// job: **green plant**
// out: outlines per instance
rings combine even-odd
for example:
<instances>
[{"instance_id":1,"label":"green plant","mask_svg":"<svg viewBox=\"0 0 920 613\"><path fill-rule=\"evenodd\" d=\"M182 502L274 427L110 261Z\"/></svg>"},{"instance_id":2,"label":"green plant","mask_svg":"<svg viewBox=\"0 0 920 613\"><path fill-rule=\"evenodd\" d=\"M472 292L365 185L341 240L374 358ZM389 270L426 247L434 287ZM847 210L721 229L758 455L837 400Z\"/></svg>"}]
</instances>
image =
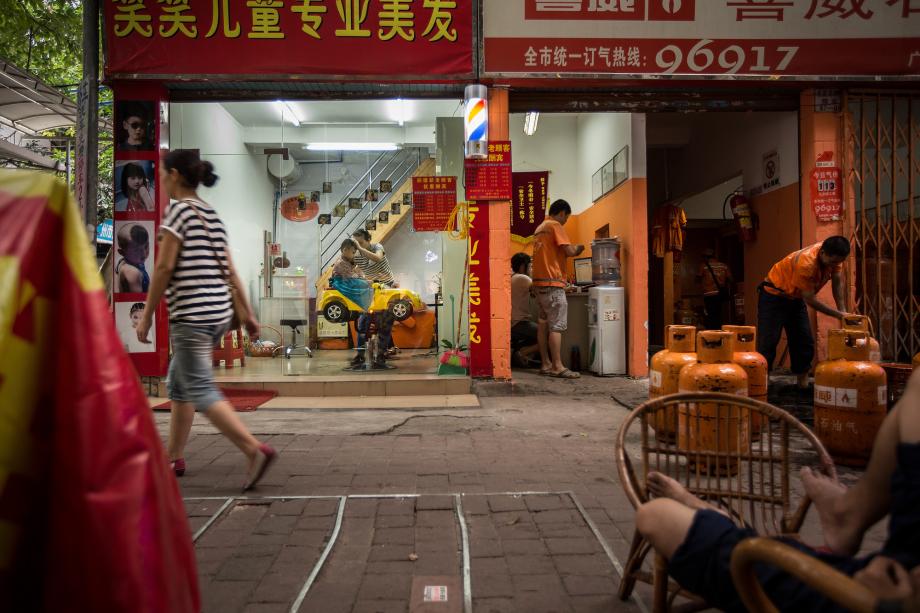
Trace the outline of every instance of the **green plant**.
<instances>
[{"instance_id":1,"label":"green plant","mask_svg":"<svg viewBox=\"0 0 920 613\"><path fill-rule=\"evenodd\" d=\"M446 339L442 339L441 343L444 348L448 350L454 350L458 352L464 352L469 348L465 345L459 344L455 347L453 343Z\"/></svg>"}]
</instances>

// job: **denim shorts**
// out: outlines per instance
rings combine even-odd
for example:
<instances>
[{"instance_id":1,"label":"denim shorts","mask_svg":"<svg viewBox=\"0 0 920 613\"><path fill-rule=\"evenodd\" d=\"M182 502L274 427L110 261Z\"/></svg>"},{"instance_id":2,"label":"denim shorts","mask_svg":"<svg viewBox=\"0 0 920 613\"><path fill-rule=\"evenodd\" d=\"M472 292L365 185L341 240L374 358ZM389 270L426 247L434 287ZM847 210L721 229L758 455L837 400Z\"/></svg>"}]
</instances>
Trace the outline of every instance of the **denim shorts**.
<instances>
[{"instance_id":1,"label":"denim shorts","mask_svg":"<svg viewBox=\"0 0 920 613\"><path fill-rule=\"evenodd\" d=\"M227 324L213 325L194 325L171 322L169 333L173 354L168 370L166 382L169 400L192 403L196 411L204 412L215 403L226 399L214 382L212 367L213 349L227 331Z\"/></svg>"}]
</instances>

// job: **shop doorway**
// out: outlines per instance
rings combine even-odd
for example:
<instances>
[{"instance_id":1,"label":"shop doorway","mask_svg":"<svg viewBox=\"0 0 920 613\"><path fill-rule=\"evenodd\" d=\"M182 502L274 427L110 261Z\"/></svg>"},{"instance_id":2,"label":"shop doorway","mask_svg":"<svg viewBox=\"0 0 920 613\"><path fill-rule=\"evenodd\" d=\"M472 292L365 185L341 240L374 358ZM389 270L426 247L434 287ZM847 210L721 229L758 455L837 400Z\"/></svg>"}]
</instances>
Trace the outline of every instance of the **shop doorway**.
<instances>
[{"instance_id":1,"label":"shop doorway","mask_svg":"<svg viewBox=\"0 0 920 613\"><path fill-rule=\"evenodd\" d=\"M435 375L438 370L438 347L442 338L456 340L457 309L467 310L460 297L467 249L440 231L415 231L412 197L412 178L454 173L439 162L439 151L456 149L462 159L462 124L459 100L393 100L174 102L169 109L169 148L197 149L203 158L212 162L220 179L215 187L200 193L216 207L226 226L235 263L263 327L262 342L253 345L245 376L333 378L346 375ZM382 357L376 370L354 369L350 363L366 346L361 332L368 324L372 335L390 326L392 343L375 348ZM336 269L345 251L356 263ZM360 243L356 256L349 241ZM455 310L444 314L445 302ZM365 352L365 364L375 361ZM353 281L351 275L371 282Z\"/></svg>"}]
</instances>

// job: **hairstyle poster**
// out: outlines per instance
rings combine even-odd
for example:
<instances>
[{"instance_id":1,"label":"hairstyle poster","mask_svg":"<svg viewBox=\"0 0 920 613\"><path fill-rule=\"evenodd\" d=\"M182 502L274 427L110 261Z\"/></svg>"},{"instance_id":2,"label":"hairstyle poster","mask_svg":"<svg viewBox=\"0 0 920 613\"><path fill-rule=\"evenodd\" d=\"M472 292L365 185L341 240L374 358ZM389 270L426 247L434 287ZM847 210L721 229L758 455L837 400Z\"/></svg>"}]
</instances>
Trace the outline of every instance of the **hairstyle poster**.
<instances>
[{"instance_id":1,"label":"hairstyle poster","mask_svg":"<svg viewBox=\"0 0 920 613\"><path fill-rule=\"evenodd\" d=\"M115 162L114 176L115 184L115 211L124 212L154 212L156 208L154 162L142 160L123 160Z\"/></svg>"},{"instance_id":2,"label":"hairstyle poster","mask_svg":"<svg viewBox=\"0 0 920 613\"><path fill-rule=\"evenodd\" d=\"M152 325L148 337L149 343L142 343L137 338L136 328L140 321L144 308L144 302L136 301L116 302L114 306L116 327L125 350L130 353L153 353L156 348L156 324Z\"/></svg>"},{"instance_id":3,"label":"hairstyle poster","mask_svg":"<svg viewBox=\"0 0 920 613\"><path fill-rule=\"evenodd\" d=\"M149 286L154 264L154 221L115 220L114 226L113 246L115 250L114 293L147 293Z\"/></svg>"},{"instance_id":4,"label":"hairstyle poster","mask_svg":"<svg viewBox=\"0 0 920 613\"><path fill-rule=\"evenodd\" d=\"M154 151L155 124L154 102L149 101L123 100L116 103L116 123L115 127L116 135L116 151Z\"/></svg>"}]
</instances>

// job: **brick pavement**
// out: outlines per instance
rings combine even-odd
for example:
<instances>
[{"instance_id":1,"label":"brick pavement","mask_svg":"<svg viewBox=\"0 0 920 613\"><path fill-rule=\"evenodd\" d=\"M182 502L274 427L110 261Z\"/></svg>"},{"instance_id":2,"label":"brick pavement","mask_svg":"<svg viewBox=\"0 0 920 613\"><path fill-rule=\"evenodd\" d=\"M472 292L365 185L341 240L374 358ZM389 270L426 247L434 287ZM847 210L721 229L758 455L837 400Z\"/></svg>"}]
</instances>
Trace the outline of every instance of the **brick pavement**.
<instances>
[{"instance_id":1,"label":"brick pavement","mask_svg":"<svg viewBox=\"0 0 920 613\"><path fill-rule=\"evenodd\" d=\"M265 496L338 496L372 494L416 494L420 497L400 500L348 499L339 539L299 611L422 611L410 605L414 577L440 578L460 586L461 568L459 531L451 494L461 492L470 541L472 595L475 612L636 611L635 602L622 603L614 596L619 576L570 500L563 496L485 496L486 492L573 491L620 563L625 562L633 529L633 510L617 481L613 453L616 430L627 410L604 398L483 398L483 409L442 412L259 412L242 415L255 433L281 451L280 459L249 501L236 504L196 542L205 611L286 612L332 534L338 500L264 501ZM179 481L184 497L237 496L243 477L243 457L209 426L196 423L187 451L188 473ZM193 532L219 507L221 501L187 502ZM813 512L805 529L806 540L817 541ZM649 590L639 585L637 595L649 604ZM166 416L157 416L162 432ZM451 605L458 602L451 588Z\"/></svg>"}]
</instances>

